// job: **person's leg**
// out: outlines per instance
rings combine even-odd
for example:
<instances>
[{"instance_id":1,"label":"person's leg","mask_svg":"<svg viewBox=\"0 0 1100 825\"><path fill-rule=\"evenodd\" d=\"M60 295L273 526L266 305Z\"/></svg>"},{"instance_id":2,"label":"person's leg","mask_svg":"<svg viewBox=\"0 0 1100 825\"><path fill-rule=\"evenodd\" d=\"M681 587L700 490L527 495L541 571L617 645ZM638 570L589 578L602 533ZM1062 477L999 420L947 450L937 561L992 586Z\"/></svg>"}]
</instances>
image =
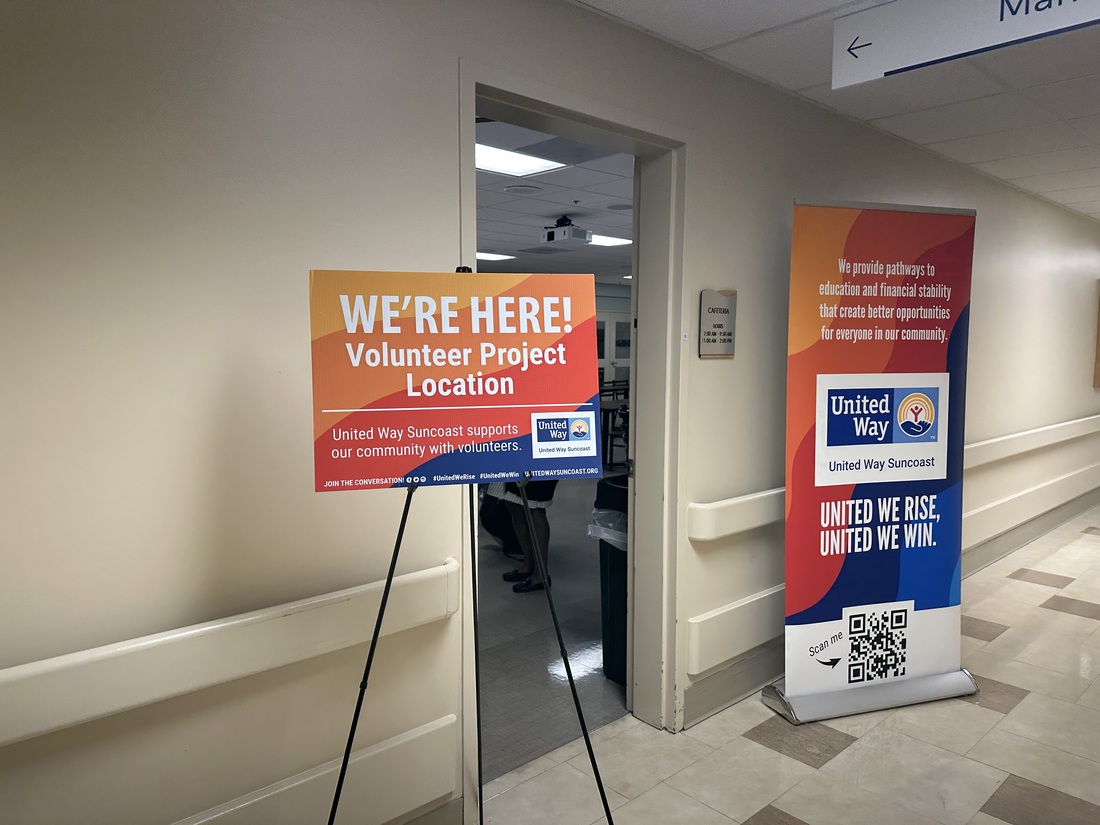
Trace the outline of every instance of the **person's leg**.
<instances>
[{"instance_id":1,"label":"person's leg","mask_svg":"<svg viewBox=\"0 0 1100 825\"><path fill-rule=\"evenodd\" d=\"M530 530L528 526L525 507L508 501L508 508L513 517L516 534L523 550L525 567L531 572L527 581L517 585L517 592L523 592L522 584L541 584L542 580L532 547ZM544 568L548 569L548 546L550 535L549 523L545 508L532 508L530 512L538 545Z\"/></svg>"},{"instance_id":2,"label":"person's leg","mask_svg":"<svg viewBox=\"0 0 1100 825\"><path fill-rule=\"evenodd\" d=\"M479 514L482 525L488 533L500 541L504 554L512 558L519 558L522 553L522 549L518 541L512 517L504 501L486 494L483 499Z\"/></svg>"},{"instance_id":3,"label":"person's leg","mask_svg":"<svg viewBox=\"0 0 1100 825\"><path fill-rule=\"evenodd\" d=\"M550 528L546 508L531 508L531 514L537 540L537 550L542 562L542 567L549 575L548 562L548 548L550 537ZM532 574L531 581L535 583L541 582L542 578L532 548L531 565Z\"/></svg>"},{"instance_id":4,"label":"person's leg","mask_svg":"<svg viewBox=\"0 0 1100 825\"><path fill-rule=\"evenodd\" d=\"M525 508L520 504L509 501L504 503L511 518L513 531L523 557L523 566L503 575L504 581L521 582L537 572L529 538L529 531L525 515Z\"/></svg>"}]
</instances>

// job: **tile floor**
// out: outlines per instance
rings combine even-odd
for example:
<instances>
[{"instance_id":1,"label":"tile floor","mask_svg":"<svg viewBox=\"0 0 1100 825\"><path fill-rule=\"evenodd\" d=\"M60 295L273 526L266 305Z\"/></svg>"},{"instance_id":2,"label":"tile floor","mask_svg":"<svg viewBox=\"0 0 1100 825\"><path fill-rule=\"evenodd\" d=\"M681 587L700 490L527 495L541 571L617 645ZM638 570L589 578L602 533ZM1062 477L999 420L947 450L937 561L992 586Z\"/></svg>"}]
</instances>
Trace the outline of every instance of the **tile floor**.
<instances>
[{"instance_id":1,"label":"tile floor","mask_svg":"<svg viewBox=\"0 0 1100 825\"><path fill-rule=\"evenodd\" d=\"M982 686L978 695L793 727L774 714L755 695L677 735L658 731L627 715L593 733L599 768L616 825L967 825L1098 825L1100 821L1100 511L1098 507L966 579L963 584L963 662ZM589 825L606 822L583 743L577 740L485 785L485 822L497 825Z\"/></svg>"},{"instance_id":2,"label":"tile floor","mask_svg":"<svg viewBox=\"0 0 1100 825\"><path fill-rule=\"evenodd\" d=\"M479 632L481 652L483 770L486 783L574 740L580 731L544 592L515 594L500 576L521 564L503 555L495 539L482 532L479 548ZM595 497L595 479L560 481L548 517L551 526L550 567L555 605L588 728L599 728L627 714L624 687L605 678L603 671L601 596L598 540L586 535Z\"/></svg>"}]
</instances>

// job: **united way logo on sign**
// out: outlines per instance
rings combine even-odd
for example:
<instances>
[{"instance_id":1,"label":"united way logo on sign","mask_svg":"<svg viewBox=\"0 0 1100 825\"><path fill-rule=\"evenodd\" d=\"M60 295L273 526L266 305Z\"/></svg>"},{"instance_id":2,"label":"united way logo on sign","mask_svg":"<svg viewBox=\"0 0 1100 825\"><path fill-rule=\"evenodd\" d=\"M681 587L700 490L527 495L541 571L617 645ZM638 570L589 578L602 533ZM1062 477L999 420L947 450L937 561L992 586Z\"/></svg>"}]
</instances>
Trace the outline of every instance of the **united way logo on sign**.
<instances>
[{"instance_id":1,"label":"united way logo on sign","mask_svg":"<svg viewBox=\"0 0 1100 825\"><path fill-rule=\"evenodd\" d=\"M874 444L902 444L922 442L934 442L938 440L937 413L939 391L937 387L903 388L878 388L833 389L828 391L827 424L827 446Z\"/></svg>"},{"instance_id":2,"label":"united way logo on sign","mask_svg":"<svg viewBox=\"0 0 1100 825\"><path fill-rule=\"evenodd\" d=\"M594 413L574 413L565 414L537 413L531 415L532 449L532 458L560 458L570 456L593 456L597 454L596 440L593 435L594 429Z\"/></svg>"},{"instance_id":3,"label":"united way logo on sign","mask_svg":"<svg viewBox=\"0 0 1100 825\"><path fill-rule=\"evenodd\" d=\"M908 394L897 403L896 420L900 433L911 441L936 441L938 437L936 422L937 389L933 388L926 391L915 391Z\"/></svg>"},{"instance_id":4,"label":"united way logo on sign","mask_svg":"<svg viewBox=\"0 0 1100 825\"><path fill-rule=\"evenodd\" d=\"M815 485L819 487L844 484L939 479L946 478L946 440L940 433L946 433L948 386L946 373L900 373L861 375L819 375L817 389L817 420Z\"/></svg>"}]
</instances>

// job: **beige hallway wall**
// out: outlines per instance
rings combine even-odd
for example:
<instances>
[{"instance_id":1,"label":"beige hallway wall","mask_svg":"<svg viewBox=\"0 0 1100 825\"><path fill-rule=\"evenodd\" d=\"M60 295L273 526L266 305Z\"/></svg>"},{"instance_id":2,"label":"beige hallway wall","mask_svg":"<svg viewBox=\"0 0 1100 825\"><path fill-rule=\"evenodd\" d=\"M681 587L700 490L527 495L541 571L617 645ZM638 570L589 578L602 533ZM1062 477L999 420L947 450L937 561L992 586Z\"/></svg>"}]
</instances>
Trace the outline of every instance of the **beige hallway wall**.
<instances>
[{"instance_id":1,"label":"beige hallway wall","mask_svg":"<svg viewBox=\"0 0 1100 825\"><path fill-rule=\"evenodd\" d=\"M766 620L728 646L701 652L706 671L690 673L689 621L781 584L783 547L775 523L693 539L689 504L731 501L781 485L788 253L792 201L881 201L977 209L967 442L971 444L1100 414L1091 381L1100 232L1094 223L556 0L384 1L16 2L0 7L0 273L0 452L0 553L0 669L376 581L383 577L403 493L317 495L312 492L306 276L310 267L448 271L471 255L471 193L461 190L463 106L477 80L679 143L677 243L669 277L675 301L662 307L674 344L666 369L672 405L671 540L638 539L639 564L666 563L668 685L646 715L673 728L731 695L758 672L739 658L780 631ZM364 650L354 647L0 749L0 795L24 822L174 822L322 764L341 751ZM385 742L462 713L462 616L456 615L385 639L358 746ZM966 495L973 510L1039 484L1044 509L1075 496L1100 459L1100 439L1086 432L1071 444L1032 449L1018 469L985 474ZM427 488L418 494L400 572L430 569L464 557L461 491ZM691 347L700 288L739 289L738 358L701 363ZM982 530L991 535L1013 526L1022 508L1001 507ZM456 735L448 791L438 802L462 794ZM395 781L385 793L399 810L408 790Z\"/></svg>"}]
</instances>

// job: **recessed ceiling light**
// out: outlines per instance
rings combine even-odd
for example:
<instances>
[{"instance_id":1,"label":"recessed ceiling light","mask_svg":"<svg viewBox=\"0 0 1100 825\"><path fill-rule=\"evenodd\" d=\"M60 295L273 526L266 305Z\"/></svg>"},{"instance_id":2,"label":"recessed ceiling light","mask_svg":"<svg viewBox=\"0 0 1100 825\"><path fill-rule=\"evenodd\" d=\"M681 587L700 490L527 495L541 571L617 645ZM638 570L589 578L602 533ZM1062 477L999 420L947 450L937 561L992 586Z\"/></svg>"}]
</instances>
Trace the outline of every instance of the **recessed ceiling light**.
<instances>
[{"instance_id":1,"label":"recessed ceiling light","mask_svg":"<svg viewBox=\"0 0 1100 825\"><path fill-rule=\"evenodd\" d=\"M543 187L532 185L525 185L519 184L517 185L511 185L503 187L503 191L512 194L525 195L534 194L543 191Z\"/></svg>"},{"instance_id":2,"label":"recessed ceiling light","mask_svg":"<svg viewBox=\"0 0 1100 825\"><path fill-rule=\"evenodd\" d=\"M610 204L605 208L611 211L632 211L632 203L617 203L615 204Z\"/></svg>"},{"instance_id":3,"label":"recessed ceiling light","mask_svg":"<svg viewBox=\"0 0 1100 825\"><path fill-rule=\"evenodd\" d=\"M631 244L633 240L619 238L608 236L593 234L589 244L599 246L618 246Z\"/></svg>"},{"instance_id":4,"label":"recessed ceiling light","mask_svg":"<svg viewBox=\"0 0 1100 825\"><path fill-rule=\"evenodd\" d=\"M564 167L562 163L475 143L475 165L477 169L513 176L521 177L540 173Z\"/></svg>"},{"instance_id":5,"label":"recessed ceiling light","mask_svg":"<svg viewBox=\"0 0 1100 825\"><path fill-rule=\"evenodd\" d=\"M515 256L484 252L476 252L475 256L477 260L496 261L506 260L515 258Z\"/></svg>"}]
</instances>

